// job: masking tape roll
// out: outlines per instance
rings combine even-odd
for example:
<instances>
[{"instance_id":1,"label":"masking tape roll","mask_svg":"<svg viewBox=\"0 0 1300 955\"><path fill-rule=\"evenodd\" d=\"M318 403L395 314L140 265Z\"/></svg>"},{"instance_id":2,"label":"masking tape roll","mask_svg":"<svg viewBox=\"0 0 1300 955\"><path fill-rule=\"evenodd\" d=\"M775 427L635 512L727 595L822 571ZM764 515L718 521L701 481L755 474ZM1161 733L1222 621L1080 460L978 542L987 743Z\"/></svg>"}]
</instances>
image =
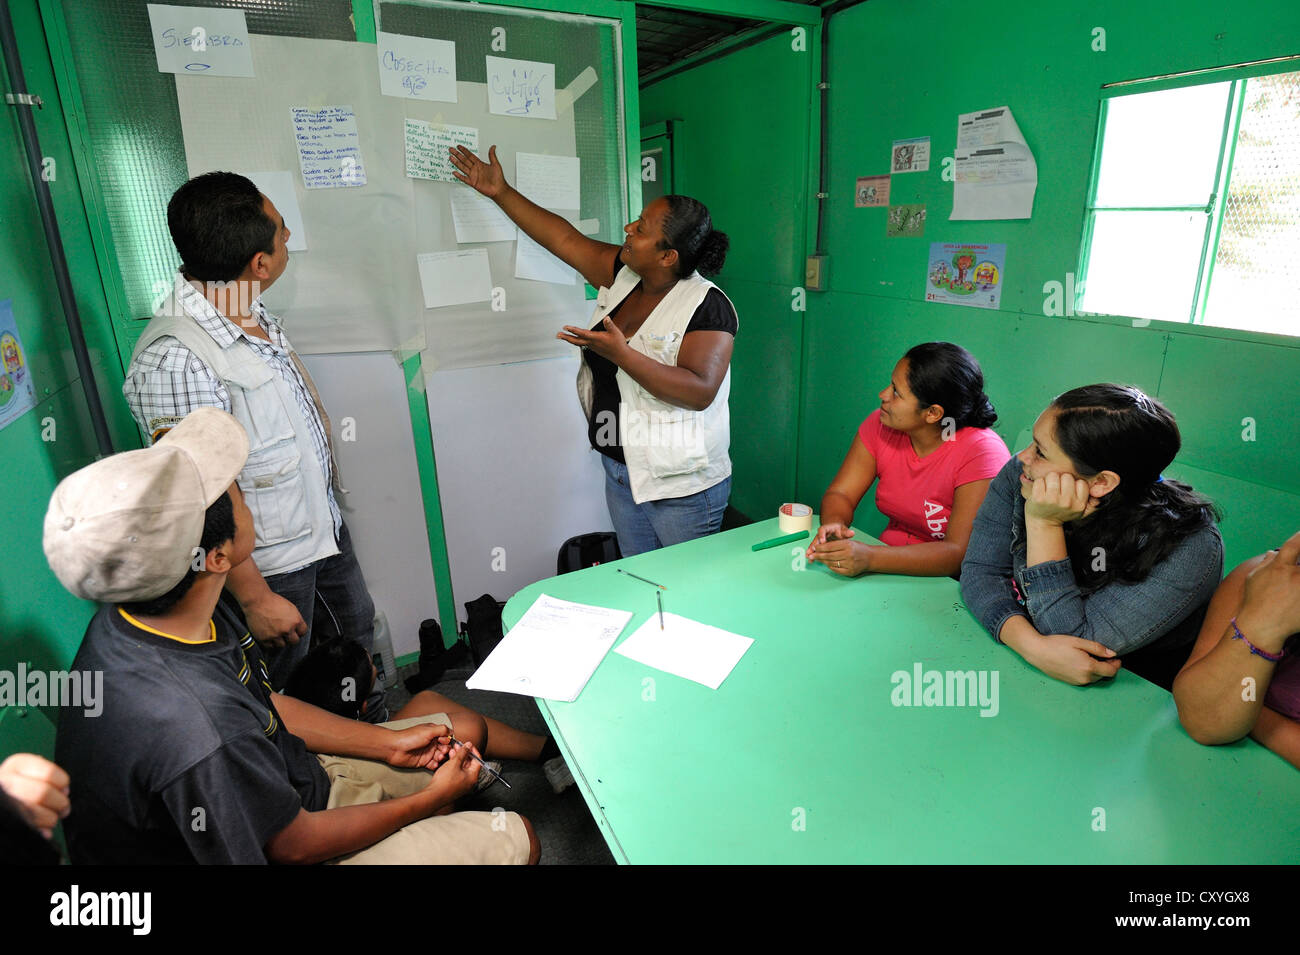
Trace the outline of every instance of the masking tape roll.
<instances>
[{"instance_id":1,"label":"masking tape roll","mask_svg":"<svg viewBox=\"0 0 1300 955\"><path fill-rule=\"evenodd\" d=\"M812 508L806 505L795 503L784 503L778 511L778 522L780 530L784 534L810 530L812 525Z\"/></svg>"}]
</instances>

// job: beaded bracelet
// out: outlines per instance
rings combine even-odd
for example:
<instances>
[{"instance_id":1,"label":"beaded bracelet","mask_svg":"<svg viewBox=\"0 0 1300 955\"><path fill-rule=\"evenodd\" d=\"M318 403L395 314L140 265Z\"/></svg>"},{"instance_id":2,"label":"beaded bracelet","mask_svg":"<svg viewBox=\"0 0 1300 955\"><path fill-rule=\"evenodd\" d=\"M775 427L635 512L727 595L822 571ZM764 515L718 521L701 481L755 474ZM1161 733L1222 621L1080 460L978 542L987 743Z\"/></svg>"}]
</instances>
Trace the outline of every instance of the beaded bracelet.
<instances>
[{"instance_id":1,"label":"beaded bracelet","mask_svg":"<svg viewBox=\"0 0 1300 955\"><path fill-rule=\"evenodd\" d=\"M1238 628L1235 616L1230 622L1234 633L1233 639L1240 639L1247 645L1251 653L1259 656L1271 662L1280 662L1286 654L1285 649L1276 654L1271 653L1261 649L1252 644Z\"/></svg>"}]
</instances>

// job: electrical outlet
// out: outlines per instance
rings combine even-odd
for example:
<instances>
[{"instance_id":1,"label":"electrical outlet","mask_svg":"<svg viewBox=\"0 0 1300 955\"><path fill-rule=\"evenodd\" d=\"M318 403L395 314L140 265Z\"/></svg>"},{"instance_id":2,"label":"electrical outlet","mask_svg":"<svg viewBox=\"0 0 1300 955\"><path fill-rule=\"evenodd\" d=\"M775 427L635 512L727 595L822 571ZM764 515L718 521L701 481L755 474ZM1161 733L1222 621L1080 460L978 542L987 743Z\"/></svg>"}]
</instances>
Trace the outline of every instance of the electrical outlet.
<instances>
[{"instance_id":1,"label":"electrical outlet","mask_svg":"<svg viewBox=\"0 0 1300 955\"><path fill-rule=\"evenodd\" d=\"M805 288L811 291L820 291L825 289L827 277L828 257L824 255L813 255L807 257L805 271Z\"/></svg>"}]
</instances>

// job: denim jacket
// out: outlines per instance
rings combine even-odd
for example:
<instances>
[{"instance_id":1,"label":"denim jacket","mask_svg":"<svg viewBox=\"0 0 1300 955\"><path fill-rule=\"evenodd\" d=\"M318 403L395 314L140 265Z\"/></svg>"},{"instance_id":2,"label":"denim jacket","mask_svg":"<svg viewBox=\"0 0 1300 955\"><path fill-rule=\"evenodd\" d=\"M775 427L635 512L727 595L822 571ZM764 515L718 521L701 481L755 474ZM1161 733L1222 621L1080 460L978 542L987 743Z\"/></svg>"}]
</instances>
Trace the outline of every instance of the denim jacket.
<instances>
[{"instance_id":1,"label":"denim jacket","mask_svg":"<svg viewBox=\"0 0 1300 955\"><path fill-rule=\"evenodd\" d=\"M1042 634L1069 634L1098 642L1121 655L1156 643L1165 648L1195 640L1200 608L1211 598L1222 576L1223 544L1216 526L1202 528L1185 539L1139 583L1113 581L1085 596L1076 583L1070 559L1045 562L1026 569L1027 541L1023 498L1020 490L1022 467L1014 456L993 480L975 520L961 572L961 593L968 608L996 640L1006 620L1015 615L1024 616Z\"/></svg>"}]
</instances>

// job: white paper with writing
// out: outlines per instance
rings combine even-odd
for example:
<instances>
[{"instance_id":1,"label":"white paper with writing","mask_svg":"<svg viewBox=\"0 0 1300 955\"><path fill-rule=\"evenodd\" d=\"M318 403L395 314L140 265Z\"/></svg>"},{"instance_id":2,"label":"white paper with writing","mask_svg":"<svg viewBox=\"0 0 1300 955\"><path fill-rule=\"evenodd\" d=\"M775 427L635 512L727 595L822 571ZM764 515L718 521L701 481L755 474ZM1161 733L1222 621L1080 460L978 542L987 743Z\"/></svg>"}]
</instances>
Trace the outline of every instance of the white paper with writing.
<instances>
[{"instance_id":1,"label":"white paper with writing","mask_svg":"<svg viewBox=\"0 0 1300 955\"><path fill-rule=\"evenodd\" d=\"M451 41L378 32L376 43L381 94L392 96L455 103L458 98L456 75L455 43Z\"/></svg>"},{"instance_id":2,"label":"white paper with writing","mask_svg":"<svg viewBox=\"0 0 1300 955\"><path fill-rule=\"evenodd\" d=\"M290 107L304 185L309 189L364 186L367 182L361 155L356 117L351 106L328 106L320 109L312 109L305 107Z\"/></svg>"},{"instance_id":3,"label":"white paper with writing","mask_svg":"<svg viewBox=\"0 0 1300 955\"><path fill-rule=\"evenodd\" d=\"M249 37L243 10L147 4L158 70L164 72L198 75L254 77L254 72Z\"/></svg>"}]
</instances>

